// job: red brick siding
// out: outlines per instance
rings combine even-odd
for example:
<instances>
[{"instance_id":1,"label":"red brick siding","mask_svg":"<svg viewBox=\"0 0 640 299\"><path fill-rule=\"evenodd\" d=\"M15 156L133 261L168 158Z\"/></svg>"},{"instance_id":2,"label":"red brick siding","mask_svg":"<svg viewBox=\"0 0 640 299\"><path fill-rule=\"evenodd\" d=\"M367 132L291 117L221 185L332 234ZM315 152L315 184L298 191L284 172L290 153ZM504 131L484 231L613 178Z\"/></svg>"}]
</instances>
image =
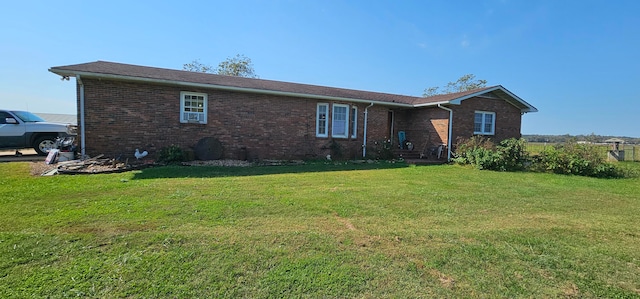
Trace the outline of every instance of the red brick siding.
<instances>
[{"instance_id":1,"label":"red brick siding","mask_svg":"<svg viewBox=\"0 0 640 299\"><path fill-rule=\"evenodd\" d=\"M448 111L435 107L419 108L408 110L398 110L395 114L396 124L395 128L397 140L397 132L401 131L405 131L407 140L411 141L416 147L416 149L421 150L440 145L446 142L448 134L448 119L449 115Z\"/></svg>"},{"instance_id":2,"label":"red brick siding","mask_svg":"<svg viewBox=\"0 0 640 299\"><path fill-rule=\"evenodd\" d=\"M220 140L224 149L223 158L234 159L247 157L251 159L297 159L322 158L331 153L330 143L333 139L340 144L344 158L358 158L362 156L365 110L368 105L342 102L334 102L358 107L357 138L319 138L315 136L317 102L330 103L329 114L333 102L281 96L234 92L200 88L189 88L172 85L150 84L87 78L83 78L85 97L85 121L86 153L91 156L102 154L111 157L131 158L135 149L147 150L153 158L161 148L174 144L186 149L194 146L203 137L214 137ZM436 107L394 110L394 132L390 132L389 107L375 105L368 108L367 149L375 149L374 142L390 139L397 140L397 131L405 131L408 137L421 151L424 146L434 146L447 143L449 112ZM500 140L512 137L520 137L520 110L504 101L485 98L473 98L462 101L461 105L450 106L454 111L453 144L458 137L466 138L473 135L474 111L479 110L496 112L496 133L491 139ZM206 93L208 98L207 125L180 123L180 91ZM329 117L329 136L331 136L331 117Z\"/></svg>"},{"instance_id":3,"label":"red brick siding","mask_svg":"<svg viewBox=\"0 0 640 299\"><path fill-rule=\"evenodd\" d=\"M468 138L474 135L474 117L475 111L496 112L495 129L495 135L487 136L493 140L498 141L510 138L520 138L521 118L521 113L519 109L505 101L497 99L483 98L477 97L461 101L461 105L448 105L453 111L452 146L454 146L459 138ZM424 108L401 110L397 110L395 116L395 135L399 131L405 131L407 140L411 141L421 150L426 146L427 148L448 143L448 134L449 112L437 107Z\"/></svg>"},{"instance_id":4,"label":"red brick siding","mask_svg":"<svg viewBox=\"0 0 640 299\"><path fill-rule=\"evenodd\" d=\"M186 148L192 147L203 137L214 137L220 140L224 149L224 158L233 159L242 157L245 147L247 156L254 159L293 159L323 157L330 153L329 146L331 138L316 138L315 133L316 108L318 101L298 98L183 87L166 85L153 85L128 82L83 78L85 89L86 153L90 155L104 154L108 156L132 157L136 148L149 151L154 156L161 148L174 144ZM180 123L180 91L207 93L208 100L207 125ZM362 154L363 119L364 104L349 104L358 108L358 138L336 139L342 146L345 158L352 158ZM369 131L379 131L370 122Z\"/></svg>"},{"instance_id":5,"label":"red brick siding","mask_svg":"<svg viewBox=\"0 0 640 299\"><path fill-rule=\"evenodd\" d=\"M480 111L495 112L496 116L495 123L495 135L486 136L497 142L510 138L521 138L521 110L503 100L486 98L480 98L476 97L462 101L461 105L452 105L453 113L453 124L452 140L454 145L459 138L468 138L474 135L474 119L475 111Z\"/></svg>"},{"instance_id":6,"label":"red brick siding","mask_svg":"<svg viewBox=\"0 0 640 299\"><path fill-rule=\"evenodd\" d=\"M368 145L374 142L378 142L386 140L390 138L389 124L388 119L390 110L386 107L376 105L368 108L368 125L367 140Z\"/></svg>"}]
</instances>

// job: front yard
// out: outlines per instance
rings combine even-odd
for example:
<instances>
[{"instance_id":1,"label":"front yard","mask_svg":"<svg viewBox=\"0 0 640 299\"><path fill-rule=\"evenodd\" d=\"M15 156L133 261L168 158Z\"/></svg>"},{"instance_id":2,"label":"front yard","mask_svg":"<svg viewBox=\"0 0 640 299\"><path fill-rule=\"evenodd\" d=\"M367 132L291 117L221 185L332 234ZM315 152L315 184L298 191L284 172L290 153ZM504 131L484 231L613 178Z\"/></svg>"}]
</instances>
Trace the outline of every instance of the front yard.
<instances>
[{"instance_id":1,"label":"front yard","mask_svg":"<svg viewBox=\"0 0 640 299\"><path fill-rule=\"evenodd\" d=\"M296 297L415 298L524 297L627 298L640 297L640 179L602 179L535 173L510 173L483 171L457 166L408 166L403 164L311 165L233 168L225 167L161 167L116 174L39 177L30 176L28 163L1 163L0 168L0 298L76 297L267 298Z\"/></svg>"}]
</instances>

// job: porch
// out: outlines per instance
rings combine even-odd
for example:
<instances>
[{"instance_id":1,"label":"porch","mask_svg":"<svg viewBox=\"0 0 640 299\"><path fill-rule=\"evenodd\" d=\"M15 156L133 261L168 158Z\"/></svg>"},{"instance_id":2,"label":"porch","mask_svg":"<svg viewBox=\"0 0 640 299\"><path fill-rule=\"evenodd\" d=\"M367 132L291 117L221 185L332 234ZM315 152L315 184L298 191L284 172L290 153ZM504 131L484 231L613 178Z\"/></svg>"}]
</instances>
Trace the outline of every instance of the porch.
<instances>
[{"instance_id":1,"label":"porch","mask_svg":"<svg viewBox=\"0 0 640 299\"><path fill-rule=\"evenodd\" d=\"M429 130L423 130L407 129L405 130L399 130L395 137L395 144L393 152L394 156L403 159L410 164L442 164L447 163L447 145L442 142L439 137L431 138L432 134Z\"/></svg>"},{"instance_id":2,"label":"porch","mask_svg":"<svg viewBox=\"0 0 640 299\"><path fill-rule=\"evenodd\" d=\"M446 146L442 146L439 150L437 147L430 150L425 153L421 151L415 149L411 150L407 149L397 149L393 151L395 157L404 159L406 163L410 164L421 165L428 165L443 164L447 163L447 159Z\"/></svg>"}]
</instances>

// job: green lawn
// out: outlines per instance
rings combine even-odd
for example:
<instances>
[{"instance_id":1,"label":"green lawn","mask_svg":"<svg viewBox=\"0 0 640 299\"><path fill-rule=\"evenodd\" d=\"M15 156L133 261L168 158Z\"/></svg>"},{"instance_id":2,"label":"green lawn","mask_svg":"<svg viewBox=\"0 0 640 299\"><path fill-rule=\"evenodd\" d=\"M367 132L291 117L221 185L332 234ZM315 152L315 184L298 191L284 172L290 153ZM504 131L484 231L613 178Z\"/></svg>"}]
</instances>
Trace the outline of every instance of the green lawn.
<instances>
[{"instance_id":1,"label":"green lawn","mask_svg":"<svg viewBox=\"0 0 640 299\"><path fill-rule=\"evenodd\" d=\"M41 177L30 177L27 163L0 163L0 298L85 297L130 298L303 298L470 298L535 298L564 297L587 298L640 298L640 179L601 179L534 173L505 173L475 170L458 166L407 166L403 164L315 165L238 168L200 167L162 167L117 174Z\"/></svg>"}]
</instances>

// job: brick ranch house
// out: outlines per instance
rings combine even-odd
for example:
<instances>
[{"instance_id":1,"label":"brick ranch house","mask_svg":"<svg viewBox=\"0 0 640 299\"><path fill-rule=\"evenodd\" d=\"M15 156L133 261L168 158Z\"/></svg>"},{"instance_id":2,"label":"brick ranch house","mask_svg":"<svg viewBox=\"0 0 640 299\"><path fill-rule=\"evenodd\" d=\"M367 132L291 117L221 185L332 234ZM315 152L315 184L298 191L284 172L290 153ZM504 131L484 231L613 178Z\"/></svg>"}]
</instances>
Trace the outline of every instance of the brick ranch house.
<instances>
[{"instance_id":1,"label":"brick ranch house","mask_svg":"<svg viewBox=\"0 0 640 299\"><path fill-rule=\"evenodd\" d=\"M323 158L338 147L344 158L353 159L372 155L384 140L390 140L395 149L408 144L397 142L402 137L411 142L414 152L419 152L421 157L433 158L434 149L445 149L441 158L448 159L457 139L481 134L496 141L521 136L521 115L538 110L500 85L463 92L429 97L408 96L285 82L166 69L101 61L73 65L53 67L48 70L65 78L76 77L81 154L94 156L100 154L113 157L132 157L136 148L149 151L151 158L161 149L170 145L177 145L186 149L194 147L199 140L206 137L216 138L222 146L222 159L304 159Z\"/></svg>"}]
</instances>

